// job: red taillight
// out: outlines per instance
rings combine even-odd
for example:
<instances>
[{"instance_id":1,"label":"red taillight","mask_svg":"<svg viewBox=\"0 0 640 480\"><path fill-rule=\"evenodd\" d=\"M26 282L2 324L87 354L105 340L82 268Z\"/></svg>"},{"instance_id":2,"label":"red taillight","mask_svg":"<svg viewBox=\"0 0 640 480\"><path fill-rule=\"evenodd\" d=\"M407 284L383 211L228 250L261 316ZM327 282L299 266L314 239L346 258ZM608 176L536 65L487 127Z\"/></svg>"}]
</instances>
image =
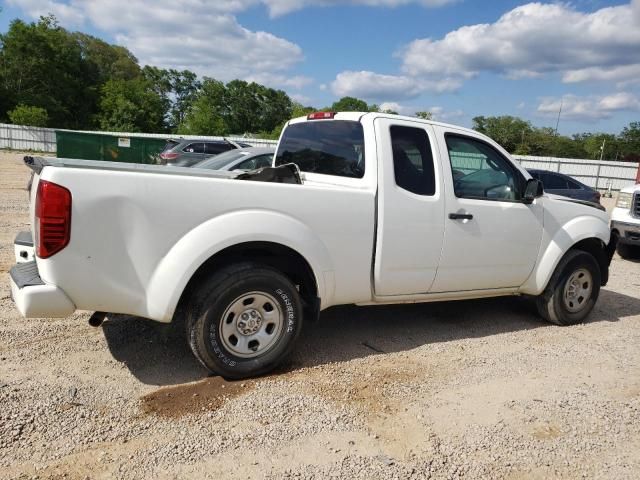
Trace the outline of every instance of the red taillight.
<instances>
[{"instance_id":1,"label":"red taillight","mask_svg":"<svg viewBox=\"0 0 640 480\"><path fill-rule=\"evenodd\" d=\"M72 200L70 191L63 187L52 182L39 180L36 198L35 215L36 255L41 258L48 258L66 247L70 239L71 205Z\"/></svg>"},{"instance_id":2,"label":"red taillight","mask_svg":"<svg viewBox=\"0 0 640 480\"><path fill-rule=\"evenodd\" d=\"M308 120L331 119L335 117L336 113L334 112L316 112L309 114L307 117Z\"/></svg>"},{"instance_id":3,"label":"red taillight","mask_svg":"<svg viewBox=\"0 0 640 480\"><path fill-rule=\"evenodd\" d=\"M160 158L161 158L164 160L173 160L177 158L178 158L179 154L178 153L168 152L164 152L160 154Z\"/></svg>"}]
</instances>

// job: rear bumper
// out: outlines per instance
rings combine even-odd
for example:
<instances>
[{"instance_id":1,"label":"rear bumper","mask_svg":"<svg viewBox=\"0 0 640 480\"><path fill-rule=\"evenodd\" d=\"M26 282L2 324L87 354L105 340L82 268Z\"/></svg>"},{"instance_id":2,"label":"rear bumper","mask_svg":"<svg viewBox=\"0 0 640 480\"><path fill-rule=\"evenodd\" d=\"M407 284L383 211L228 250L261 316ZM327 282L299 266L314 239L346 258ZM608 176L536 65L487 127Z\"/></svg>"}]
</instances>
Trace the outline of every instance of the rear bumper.
<instances>
[{"instance_id":1,"label":"rear bumper","mask_svg":"<svg viewBox=\"0 0 640 480\"><path fill-rule=\"evenodd\" d=\"M11 293L12 299L22 315L27 318L58 317L67 317L75 311L75 306L61 288L55 285L45 283L40 277L36 262L31 261L16 264L10 269Z\"/></svg>"},{"instance_id":2,"label":"rear bumper","mask_svg":"<svg viewBox=\"0 0 640 480\"><path fill-rule=\"evenodd\" d=\"M632 245L640 245L640 222L636 223L630 223L613 220L611 222L611 229L617 231L619 235L619 243L627 244Z\"/></svg>"},{"instance_id":3,"label":"rear bumper","mask_svg":"<svg viewBox=\"0 0 640 480\"><path fill-rule=\"evenodd\" d=\"M20 263L33 261L35 259L34 254L34 246L31 231L24 231L19 233L16 237L14 241L14 250L16 262Z\"/></svg>"}]
</instances>

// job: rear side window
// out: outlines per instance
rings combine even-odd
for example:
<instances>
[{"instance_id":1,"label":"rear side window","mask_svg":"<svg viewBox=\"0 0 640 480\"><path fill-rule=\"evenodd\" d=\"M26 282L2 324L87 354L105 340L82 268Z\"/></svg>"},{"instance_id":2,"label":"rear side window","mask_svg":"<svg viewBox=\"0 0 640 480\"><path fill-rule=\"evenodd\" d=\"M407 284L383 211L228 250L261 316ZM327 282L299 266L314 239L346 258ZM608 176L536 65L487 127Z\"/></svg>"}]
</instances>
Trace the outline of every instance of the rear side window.
<instances>
[{"instance_id":1,"label":"rear side window","mask_svg":"<svg viewBox=\"0 0 640 480\"><path fill-rule=\"evenodd\" d=\"M573 189L578 190L582 189L581 185L569 179L567 179L567 185L568 189Z\"/></svg>"},{"instance_id":2,"label":"rear side window","mask_svg":"<svg viewBox=\"0 0 640 480\"><path fill-rule=\"evenodd\" d=\"M204 153L214 155L230 150L234 148L233 145L225 143L214 143L204 143Z\"/></svg>"},{"instance_id":3,"label":"rear side window","mask_svg":"<svg viewBox=\"0 0 640 480\"><path fill-rule=\"evenodd\" d=\"M541 180L545 189L567 189L567 182L565 178L559 175L555 175L552 173L545 173L541 175Z\"/></svg>"},{"instance_id":4,"label":"rear side window","mask_svg":"<svg viewBox=\"0 0 640 480\"><path fill-rule=\"evenodd\" d=\"M294 162L302 171L307 172L357 178L362 178L365 170L364 153L364 138L362 126L359 122L351 121L332 120L328 121L314 121L292 124L286 128L277 151L275 162L275 166Z\"/></svg>"},{"instance_id":5,"label":"rear side window","mask_svg":"<svg viewBox=\"0 0 640 480\"><path fill-rule=\"evenodd\" d=\"M180 142L172 140L167 140L167 142L164 147L163 150L163 152L165 152L172 149L178 145L179 145Z\"/></svg>"},{"instance_id":6,"label":"rear side window","mask_svg":"<svg viewBox=\"0 0 640 480\"><path fill-rule=\"evenodd\" d=\"M272 155L263 155L254 157L239 164L234 168L240 169L244 169L249 170L261 168L271 166L272 159Z\"/></svg>"},{"instance_id":7,"label":"rear side window","mask_svg":"<svg viewBox=\"0 0 640 480\"><path fill-rule=\"evenodd\" d=\"M204 143L191 143L186 146L183 150L184 152L189 153L204 153Z\"/></svg>"},{"instance_id":8,"label":"rear side window","mask_svg":"<svg viewBox=\"0 0 640 480\"><path fill-rule=\"evenodd\" d=\"M435 177L432 153L428 136L425 130L418 128L399 126L391 126L390 131L393 153L395 181L398 186L415 194L430 196L435 194Z\"/></svg>"}]
</instances>

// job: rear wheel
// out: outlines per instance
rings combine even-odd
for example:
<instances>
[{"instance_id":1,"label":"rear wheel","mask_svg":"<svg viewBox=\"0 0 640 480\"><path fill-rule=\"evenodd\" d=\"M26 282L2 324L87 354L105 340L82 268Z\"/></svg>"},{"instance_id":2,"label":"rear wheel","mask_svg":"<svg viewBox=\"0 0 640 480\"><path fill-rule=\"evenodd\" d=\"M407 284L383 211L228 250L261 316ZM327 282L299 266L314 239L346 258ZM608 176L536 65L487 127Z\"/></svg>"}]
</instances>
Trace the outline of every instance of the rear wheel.
<instances>
[{"instance_id":1,"label":"rear wheel","mask_svg":"<svg viewBox=\"0 0 640 480\"><path fill-rule=\"evenodd\" d=\"M194 354L207 369L226 378L236 379L263 374L273 369L289 354L302 327L302 305L298 291L288 278L281 273L269 267L248 263L244 263L225 268L205 282L195 294L187 318L187 331L190 345Z\"/></svg>"},{"instance_id":2,"label":"rear wheel","mask_svg":"<svg viewBox=\"0 0 640 480\"><path fill-rule=\"evenodd\" d=\"M594 257L586 252L578 250L570 250L560 261L545 290L537 299L536 303L539 314L548 321L560 325L573 325L583 321L593 308L598 297L601 283L601 274L599 266Z\"/></svg>"}]
</instances>

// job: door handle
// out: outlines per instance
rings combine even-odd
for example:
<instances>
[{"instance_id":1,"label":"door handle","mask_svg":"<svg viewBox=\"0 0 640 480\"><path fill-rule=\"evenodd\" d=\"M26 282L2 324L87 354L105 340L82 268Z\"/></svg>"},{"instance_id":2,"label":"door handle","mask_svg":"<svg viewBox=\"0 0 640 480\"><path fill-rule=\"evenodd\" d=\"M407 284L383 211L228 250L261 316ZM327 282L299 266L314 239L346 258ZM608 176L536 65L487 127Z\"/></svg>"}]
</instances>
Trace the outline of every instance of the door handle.
<instances>
[{"instance_id":1,"label":"door handle","mask_svg":"<svg viewBox=\"0 0 640 480\"><path fill-rule=\"evenodd\" d=\"M454 220L469 220L473 219L473 215L469 213L449 213L448 218Z\"/></svg>"}]
</instances>

